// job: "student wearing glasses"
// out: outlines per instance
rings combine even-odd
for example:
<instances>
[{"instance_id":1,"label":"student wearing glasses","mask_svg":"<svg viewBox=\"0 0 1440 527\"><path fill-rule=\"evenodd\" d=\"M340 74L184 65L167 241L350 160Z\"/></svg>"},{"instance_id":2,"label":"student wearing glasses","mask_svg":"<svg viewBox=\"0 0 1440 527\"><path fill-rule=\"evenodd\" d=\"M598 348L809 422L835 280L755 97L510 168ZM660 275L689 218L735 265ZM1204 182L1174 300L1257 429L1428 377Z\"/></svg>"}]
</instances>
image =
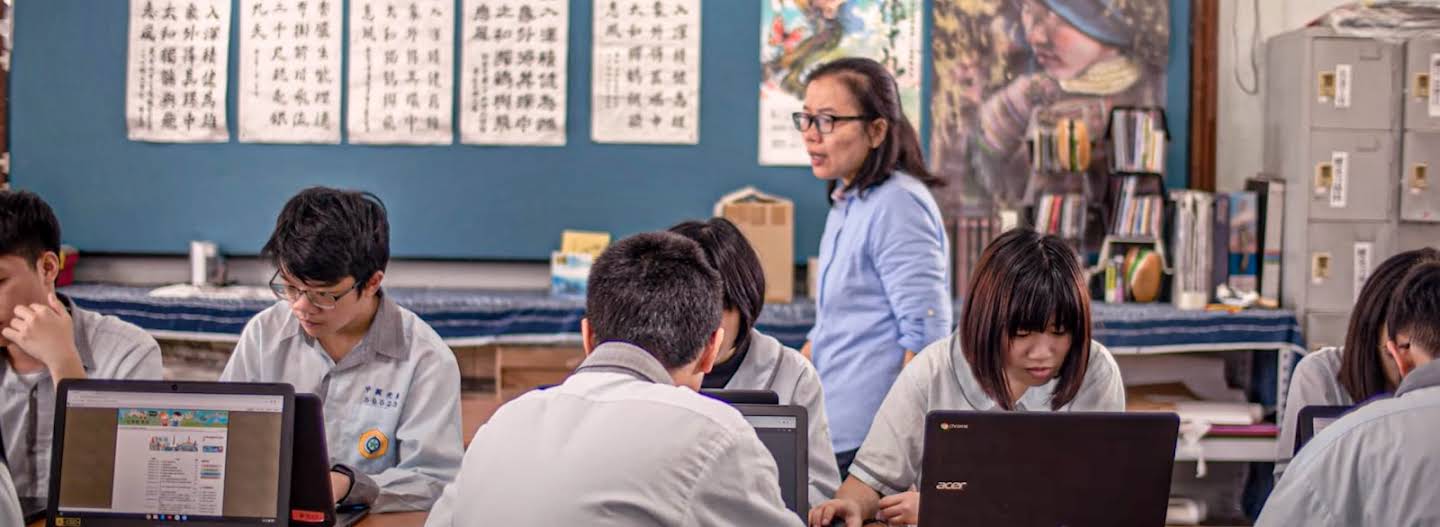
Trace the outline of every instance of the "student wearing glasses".
<instances>
[{"instance_id":1,"label":"student wearing glasses","mask_svg":"<svg viewBox=\"0 0 1440 527\"><path fill-rule=\"evenodd\" d=\"M221 377L221 381L291 383L298 392L313 392L323 399L335 501L344 506L369 506L373 511L428 510L457 473L463 453L460 425L460 379L455 355L429 325L385 295L381 285L389 255L389 228L384 205L373 194L316 187L302 191L286 204L263 251L279 269L270 284L280 301L249 321Z\"/></svg>"},{"instance_id":2,"label":"student wearing glasses","mask_svg":"<svg viewBox=\"0 0 1440 527\"><path fill-rule=\"evenodd\" d=\"M928 189L941 183L927 171L916 132L903 113L895 80L879 63L865 58L844 58L823 65L809 76L804 99L804 111L793 115L796 127L803 134L814 176L827 182L831 204L819 251L819 272L816 321L803 351L812 358L823 385L838 466L843 478L887 392L912 354L950 333L953 310L947 288L947 239L939 208Z\"/></svg>"}]
</instances>

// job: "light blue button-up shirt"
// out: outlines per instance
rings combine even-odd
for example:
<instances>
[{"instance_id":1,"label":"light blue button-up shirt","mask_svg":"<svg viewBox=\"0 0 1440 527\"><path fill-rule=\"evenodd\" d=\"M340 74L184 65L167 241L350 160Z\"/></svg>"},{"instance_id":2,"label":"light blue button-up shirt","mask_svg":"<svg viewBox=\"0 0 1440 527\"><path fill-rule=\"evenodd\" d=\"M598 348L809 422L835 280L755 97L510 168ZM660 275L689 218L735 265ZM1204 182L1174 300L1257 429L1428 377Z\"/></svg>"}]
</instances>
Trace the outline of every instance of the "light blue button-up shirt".
<instances>
[{"instance_id":1,"label":"light blue button-up shirt","mask_svg":"<svg viewBox=\"0 0 1440 527\"><path fill-rule=\"evenodd\" d=\"M821 243L816 322L809 335L814 361L823 385L836 452L858 449L876 412L902 368L905 350L917 351L950 333L953 306L948 291L948 241L939 209L925 184L912 176L898 172L886 182L863 193L847 192L837 196L830 210Z\"/></svg>"}]
</instances>

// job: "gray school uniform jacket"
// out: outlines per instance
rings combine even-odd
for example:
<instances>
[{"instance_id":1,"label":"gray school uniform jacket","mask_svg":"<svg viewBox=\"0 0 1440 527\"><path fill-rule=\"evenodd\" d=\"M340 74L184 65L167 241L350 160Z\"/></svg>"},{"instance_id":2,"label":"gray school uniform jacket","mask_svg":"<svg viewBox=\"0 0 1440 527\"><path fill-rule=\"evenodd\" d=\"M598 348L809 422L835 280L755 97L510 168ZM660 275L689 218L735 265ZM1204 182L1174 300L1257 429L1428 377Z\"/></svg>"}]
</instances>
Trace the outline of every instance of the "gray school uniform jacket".
<instances>
[{"instance_id":1,"label":"gray school uniform jacket","mask_svg":"<svg viewBox=\"0 0 1440 527\"><path fill-rule=\"evenodd\" d=\"M1343 354L1342 348L1326 347L1304 357L1297 365L1291 379L1286 400L1286 405L1277 443L1276 462L1274 472L1277 479L1284 473L1293 455L1298 416L1301 409L1306 406L1348 406L1356 403L1339 383L1338 376Z\"/></svg>"},{"instance_id":2,"label":"gray school uniform jacket","mask_svg":"<svg viewBox=\"0 0 1440 527\"><path fill-rule=\"evenodd\" d=\"M7 360L0 359L0 425L13 484L19 496L42 498L48 497L55 400L54 381L47 370L21 375L10 369ZM70 300L62 295L61 300L69 307L73 325L75 344L88 379L160 380L163 375L161 352L156 341L139 327L114 317L75 307Z\"/></svg>"},{"instance_id":3,"label":"gray school uniform jacket","mask_svg":"<svg viewBox=\"0 0 1440 527\"><path fill-rule=\"evenodd\" d=\"M744 361L726 385L725 389L769 390L777 393L780 404L803 406L808 412L809 503L817 505L833 498L841 483L829 432L829 428L819 376L810 362L796 350L786 347L773 337L751 330L749 348Z\"/></svg>"},{"instance_id":4,"label":"gray school uniform jacket","mask_svg":"<svg viewBox=\"0 0 1440 527\"><path fill-rule=\"evenodd\" d=\"M493 526L509 525L614 527L649 526L800 526L800 518L782 504L776 463L744 418L733 407L674 385L670 375L650 353L629 344L608 342L597 347L562 385L528 393L501 407L475 434L456 481L450 485L429 515L426 527Z\"/></svg>"},{"instance_id":5,"label":"gray school uniform jacket","mask_svg":"<svg viewBox=\"0 0 1440 527\"><path fill-rule=\"evenodd\" d=\"M10 477L8 467L0 461L0 525L13 526L22 526L22 515L17 494Z\"/></svg>"},{"instance_id":6,"label":"gray school uniform jacket","mask_svg":"<svg viewBox=\"0 0 1440 527\"><path fill-rule=\"evenodd\" d=\"M344 504L368 504L377 512L429 509L456 473L463 453L460 418L460 375L454 354L426 322L382 294L380 306L364 339L336 364L316 340L306 335L286 302L280 302L255 316L243 330L240 341L221 376L221 381L290 383L297 392L315 393L322 399L330 463L351 469L356 477Z\"/></svg>"},{"instance_id":7,"label":"gray school uniform jacket","mask_svg":"<svg viewBox=\"0 0 1440 527\"><path fill-rule=\"evenodd\" d=\"M902 493L919 484L925 419L932 410L1001 411L999 405L987 395L972 372L953 334L928 346L906 366L887 395L851 468L850 474L884 496ZM1119 412L1125 410L1125 393L1118 365L1104 346L1092 340L1089 350L1088 368L1077 396L1057 411L1098 411ZM1051 411L1050 399L1059 381L1053 380L1044 385L1028 389L1016 404L1019 411Z\"/></svg>"},{"instance_id":8,"label":"gray school uniform jacket","mask_svg":"<svg viewBox=\"0 0 1440 527\"><path fill-rule=\"evenodd\" d=\"M1256 526L1403 526L1440 525L1440 500L1435 489L1440 489L1440 471L1435 468L1440 456L1440 401L1440 361L1433 361L1404 377L1393 398L1376 400L1351 412L1321 431L1298 453L1266 502Z\"/></svg>"}]
</instances>

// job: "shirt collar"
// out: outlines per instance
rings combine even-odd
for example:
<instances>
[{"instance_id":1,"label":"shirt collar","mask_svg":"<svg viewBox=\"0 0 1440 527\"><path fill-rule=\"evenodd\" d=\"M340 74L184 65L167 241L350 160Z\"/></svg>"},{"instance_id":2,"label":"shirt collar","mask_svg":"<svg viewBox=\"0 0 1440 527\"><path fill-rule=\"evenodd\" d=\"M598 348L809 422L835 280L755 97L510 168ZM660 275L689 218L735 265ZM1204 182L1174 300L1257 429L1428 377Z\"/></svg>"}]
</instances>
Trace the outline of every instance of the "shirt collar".
<instances>
[{"instance_id":1,"label":"shirt collar","mask_svg":"<svg viewBox=\"0 0 1440 527\"><path fill-rule=\"evenodd\" d=\"M87 373L95 370L94 352L87 337L90 321L82 309L78 308L68 296L57 293L57 297L67 309L72 319L73 337L77 351L83 367Z\"/></svg>"},{"instance_id":2,"label":"shirt collar","mask_svg":"<svg viewBox=\"0 0 1440 527\"><path fill-rule=\"evenodd\" d=\"M1395 397L1399 397L1409 392L1432 387L1440 386L1440 360L1433 360L1430 362L1414 370L1407 374L1398 387L1395 393Z\"/></svg>"},{"instance_id":3,"label":"shirt collar","mask_svg":"<svg viewBox=\"0 0 1440 527\"><path fill-rule=\"evenodd\" d=\"M390 358L403 361L409 358L410 350L404 339L405 330L403 318L399 307L382 289L377 291L379 306L366 335L351 353L370 350ZM298 337L308 342L315 340L303 331L297 318L292 314L286 317L279 334L283 337Z\"/></svg>"},{"instance_id":4,"label":"shirt collar","mask_svg":"<svg viewBox=\"0 0 1440 527\"><path fill-rule=\"evenodd\" d=\"M658 360L647 351L631 344L620 342L605 342L596 347L577 368L576 373L605 371L629 374L640 380L660 384L674 384L673 378Z\"/></svg>"},{"instance_id":5,"label":"shirt collar","mask_svg":"<svg viewBox=\"0 0 1440 527\"><path fill-rule=\"evenodd\" d=\"M985 390L978 380L959 345L959 337L957 332L951 335L951 361L954 366L952 369L964 398L977 411L988 411L1001 407ZM1028 388L1016 402L1016 409L1024 411L1048 410L1057 380L1052 380L1043 385Z\"/></svg>"}]
</instances>

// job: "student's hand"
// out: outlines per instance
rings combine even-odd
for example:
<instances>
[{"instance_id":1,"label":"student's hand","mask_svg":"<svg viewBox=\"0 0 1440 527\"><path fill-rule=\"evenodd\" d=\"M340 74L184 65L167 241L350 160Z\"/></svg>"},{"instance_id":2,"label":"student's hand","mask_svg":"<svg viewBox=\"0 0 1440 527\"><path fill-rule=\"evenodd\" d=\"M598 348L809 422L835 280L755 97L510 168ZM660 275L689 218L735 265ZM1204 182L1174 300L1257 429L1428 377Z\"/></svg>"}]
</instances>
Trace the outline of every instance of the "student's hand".
<instances>
[{"instance_id":1,"label":"student's hand","mask_svg":"<svg viewBox=\"0 0 1440 527\"><path fill-rule=\"evenodd\" d=\"M802 347L800 351L803 356L808 360L813 362L812 353L812 346L811 342L807 340Z\"/></svg>"},{"instance_id":2,"label":"student's hand","mask_svg":"<svg viewBox=\"0 0 1440 527\"><path fill-rule=\"evenodd\" d=\"M44 364L50 372L53 379L57 382L63 378L84 377L84 371L74 339L72 318L57 296L51 294L46 304L16 305L9 327L0 329L1 335L19 350Z\"/></svg>"},{"instance_id":3,"label":"student's hand","mask_svg":"<svg viewBox=\"0 0 1440 527\"><path fill-rule=\"evenodd\" d=\"M332 501L338 503L348 494L352 483L351 478L345 474L335 471L330 471L330 478L332 493Z\"/></svg>"},{"instance_id":4,"label":"student's hand","mask_svg":"<svg viewBox=\"0 0 1440 527\"><path fill-rule=\"evenodd\" d=\"M890 525L894 526L918 524L919 508L920 499L918 491L911 491L881 498L878 505L880 510L877 515L880 519L885 521Z\"/></svg>"},{"instance_id":5,"label":"student's hand","mask_svg":"<svg viewBox=\"0 0 1440 527\"><path fill-rule=\"evenodd\" d=\"M823 503L811 509L808 516L808 526L813 527L831 527L832 523L838 520L843 520L845 527L861 527L863 522L861 507L858 503L847 499L834 499Z\"/></svg>"}]
</instances>

